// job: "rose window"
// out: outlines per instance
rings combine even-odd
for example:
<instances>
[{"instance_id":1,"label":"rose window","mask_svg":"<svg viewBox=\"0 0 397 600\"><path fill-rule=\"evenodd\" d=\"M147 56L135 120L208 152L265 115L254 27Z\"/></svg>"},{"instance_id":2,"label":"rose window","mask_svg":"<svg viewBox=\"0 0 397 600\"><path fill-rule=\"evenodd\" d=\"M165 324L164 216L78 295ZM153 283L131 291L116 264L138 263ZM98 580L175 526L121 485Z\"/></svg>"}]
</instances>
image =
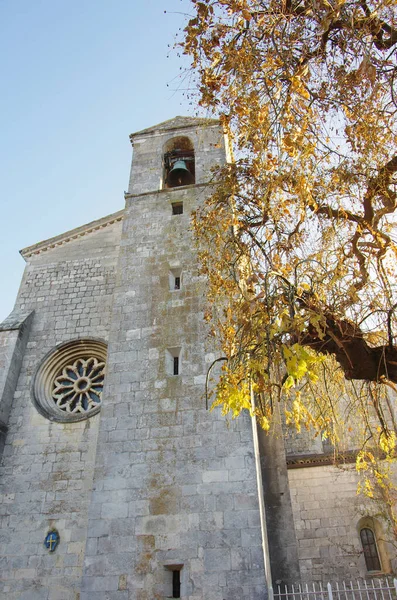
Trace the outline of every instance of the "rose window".
<instances>
[{"instance_id":1,"label":"rose window","mask_svg":"<svg viewBox=\"0 0 397 600\"><path fill-rule=\"evenodd\" d=\"M97 360L96 358L90 358L86 360L80 358L72 364L63 368L62 373L55 379L52 396L57 406L68 413L85 413L100 405L104 378L105 363Z\"/></svg>"},{"instance_id":2,"label":"rose window","mask_svg":"<svg viewBox=\"0 0 397 600\"><path fill-rule=\"evenodd\" d=\"M35 406L42 415L51 420L61 422L73 422L82 420L93 416L99 412L101 405L107 355L107 347L102 341L91 339L80 339L69 342L53 349L44 359L37 369L34 379L32 399Z\"/></svg>"}]
</instances>

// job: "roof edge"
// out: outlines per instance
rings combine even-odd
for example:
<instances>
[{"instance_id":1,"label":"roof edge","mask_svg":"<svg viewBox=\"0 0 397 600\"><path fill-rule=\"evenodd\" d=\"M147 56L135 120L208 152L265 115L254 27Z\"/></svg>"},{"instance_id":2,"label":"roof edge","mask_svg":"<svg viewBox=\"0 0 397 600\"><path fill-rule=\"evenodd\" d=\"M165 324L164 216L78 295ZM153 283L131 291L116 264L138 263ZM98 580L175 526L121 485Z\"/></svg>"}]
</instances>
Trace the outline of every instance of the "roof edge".
<instances>
[{"instance_id":1,"label":"roof edge","mask_svg":"<svg viewBox=\"0 0 397 600\"><path fill-rule=\"evenodd\" d=\"M42 241L30 246L24 248L20 250L20 254L25 260L31 256L36 255L59 246L63 245L68 242L83 236L96 230L109 226L117 221L121 221L123 217L125 209L121 210L81 226L65 232L59 235Z\"/></svg>"},{"instance_id":2,"label":"roof edge","mask_svg":"<svg viewBox=\"0 0 397 600\"><path fill-rule=\"evenodd\" d=\"M220 126L220 119L188 117L177 116L139 131L130 134L129 137L131 140L136 137L160 131L171 131L191 128L197 126ZM170 123L169 127L166 127L167 123Z\"/></svg>"}]
</instances>

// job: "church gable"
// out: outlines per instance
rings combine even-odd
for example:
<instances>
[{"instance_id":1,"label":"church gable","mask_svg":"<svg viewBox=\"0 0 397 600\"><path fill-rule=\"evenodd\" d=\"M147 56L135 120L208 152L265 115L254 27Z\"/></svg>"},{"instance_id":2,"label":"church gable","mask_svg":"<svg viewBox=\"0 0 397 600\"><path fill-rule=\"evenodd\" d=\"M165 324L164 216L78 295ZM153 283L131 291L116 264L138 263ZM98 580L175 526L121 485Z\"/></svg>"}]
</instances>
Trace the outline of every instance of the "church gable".
<instances>
[{"instance_id":1,"label":"church gable","mask_svg":"<svg viewBox=\"0 0 397 600\"><path fill-rule=\"evenodd\" d=\"M49 239L37 243L31 246L24 248L20 252L25 261L30 262L40 256L40 262L47 262L46 257L51 261L84 258L88 255L94 256L99 252L102 254L112 248L117 249L121 233L121 225L124 211L122 210L74 229Z\"/></svg>"},{"instance_id":2,"label":"church gable","mask_svg":"<svg viewBox=\"0 0 397 600\"><path fill-rule=\"evenodd\" d=\"M176 116L175 118L162 122L158 124L131 134L130 133L130 138L157 132L165 132L169 130L197 127L210 126L219 126L219 121L215 119L200 118Z\"/></svg>"}]
</instances>

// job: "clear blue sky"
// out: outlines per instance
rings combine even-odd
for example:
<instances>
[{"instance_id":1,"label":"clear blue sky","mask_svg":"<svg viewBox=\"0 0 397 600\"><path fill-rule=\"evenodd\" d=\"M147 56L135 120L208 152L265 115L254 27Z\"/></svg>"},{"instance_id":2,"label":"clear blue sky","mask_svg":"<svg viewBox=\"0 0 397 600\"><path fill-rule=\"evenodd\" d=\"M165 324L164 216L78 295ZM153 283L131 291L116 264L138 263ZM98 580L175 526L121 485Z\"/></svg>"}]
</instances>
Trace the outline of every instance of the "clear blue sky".
<instances>
[{"instance_id":1,"label":"clear blue sky","mask_svg":"<svg viewBox=\"0 0 397 600\"><path fill-rule=\"evenodd\" d=\"M194 108L178 88L189 87L180 74L186 74L187 62L170 50L190 8L188 0L0 0L0 74L1 78L0 115L1 234L0 239L0 322L11 312L25 264L17 250L123 208L124 204L123 191L127 189L131 156L130 133L178 115L194 115Z\"/></svg>"}]
</instances>

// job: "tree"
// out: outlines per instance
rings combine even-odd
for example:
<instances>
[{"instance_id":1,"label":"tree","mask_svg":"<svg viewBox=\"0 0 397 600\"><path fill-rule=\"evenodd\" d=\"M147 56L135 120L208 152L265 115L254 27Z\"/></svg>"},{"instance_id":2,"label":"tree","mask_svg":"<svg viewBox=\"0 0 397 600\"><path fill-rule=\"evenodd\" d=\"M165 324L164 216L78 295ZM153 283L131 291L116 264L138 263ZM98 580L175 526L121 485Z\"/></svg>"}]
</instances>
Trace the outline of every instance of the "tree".
<instances>
[{"instance_id":1,"label":"tree","mask_svg":"<svg viewBox=\"0 0 397 600\"><path fill-rule=\"evenodd\" d=\"M208 277L210 307L207 317L224 353L221 377L216 387L216 402L235 415L245 408L251 409L250 389L255 390L257 418L267 429L275 400L285 397L287 420L313 425L337 437L336 399L343 399L341 411L360 411L364 441L370 439L389 456L394 452L396 428L387 388L397 388L397 301L396 276L397 140L396 131L397 97L397 13L395 0L192 0L194 13L185 30L183 51L190 56L198 79L200 105L220 118L235 150L235 160L214 175L214 192L194 219L203 271Z\"/></svg>"}]
</instances>

